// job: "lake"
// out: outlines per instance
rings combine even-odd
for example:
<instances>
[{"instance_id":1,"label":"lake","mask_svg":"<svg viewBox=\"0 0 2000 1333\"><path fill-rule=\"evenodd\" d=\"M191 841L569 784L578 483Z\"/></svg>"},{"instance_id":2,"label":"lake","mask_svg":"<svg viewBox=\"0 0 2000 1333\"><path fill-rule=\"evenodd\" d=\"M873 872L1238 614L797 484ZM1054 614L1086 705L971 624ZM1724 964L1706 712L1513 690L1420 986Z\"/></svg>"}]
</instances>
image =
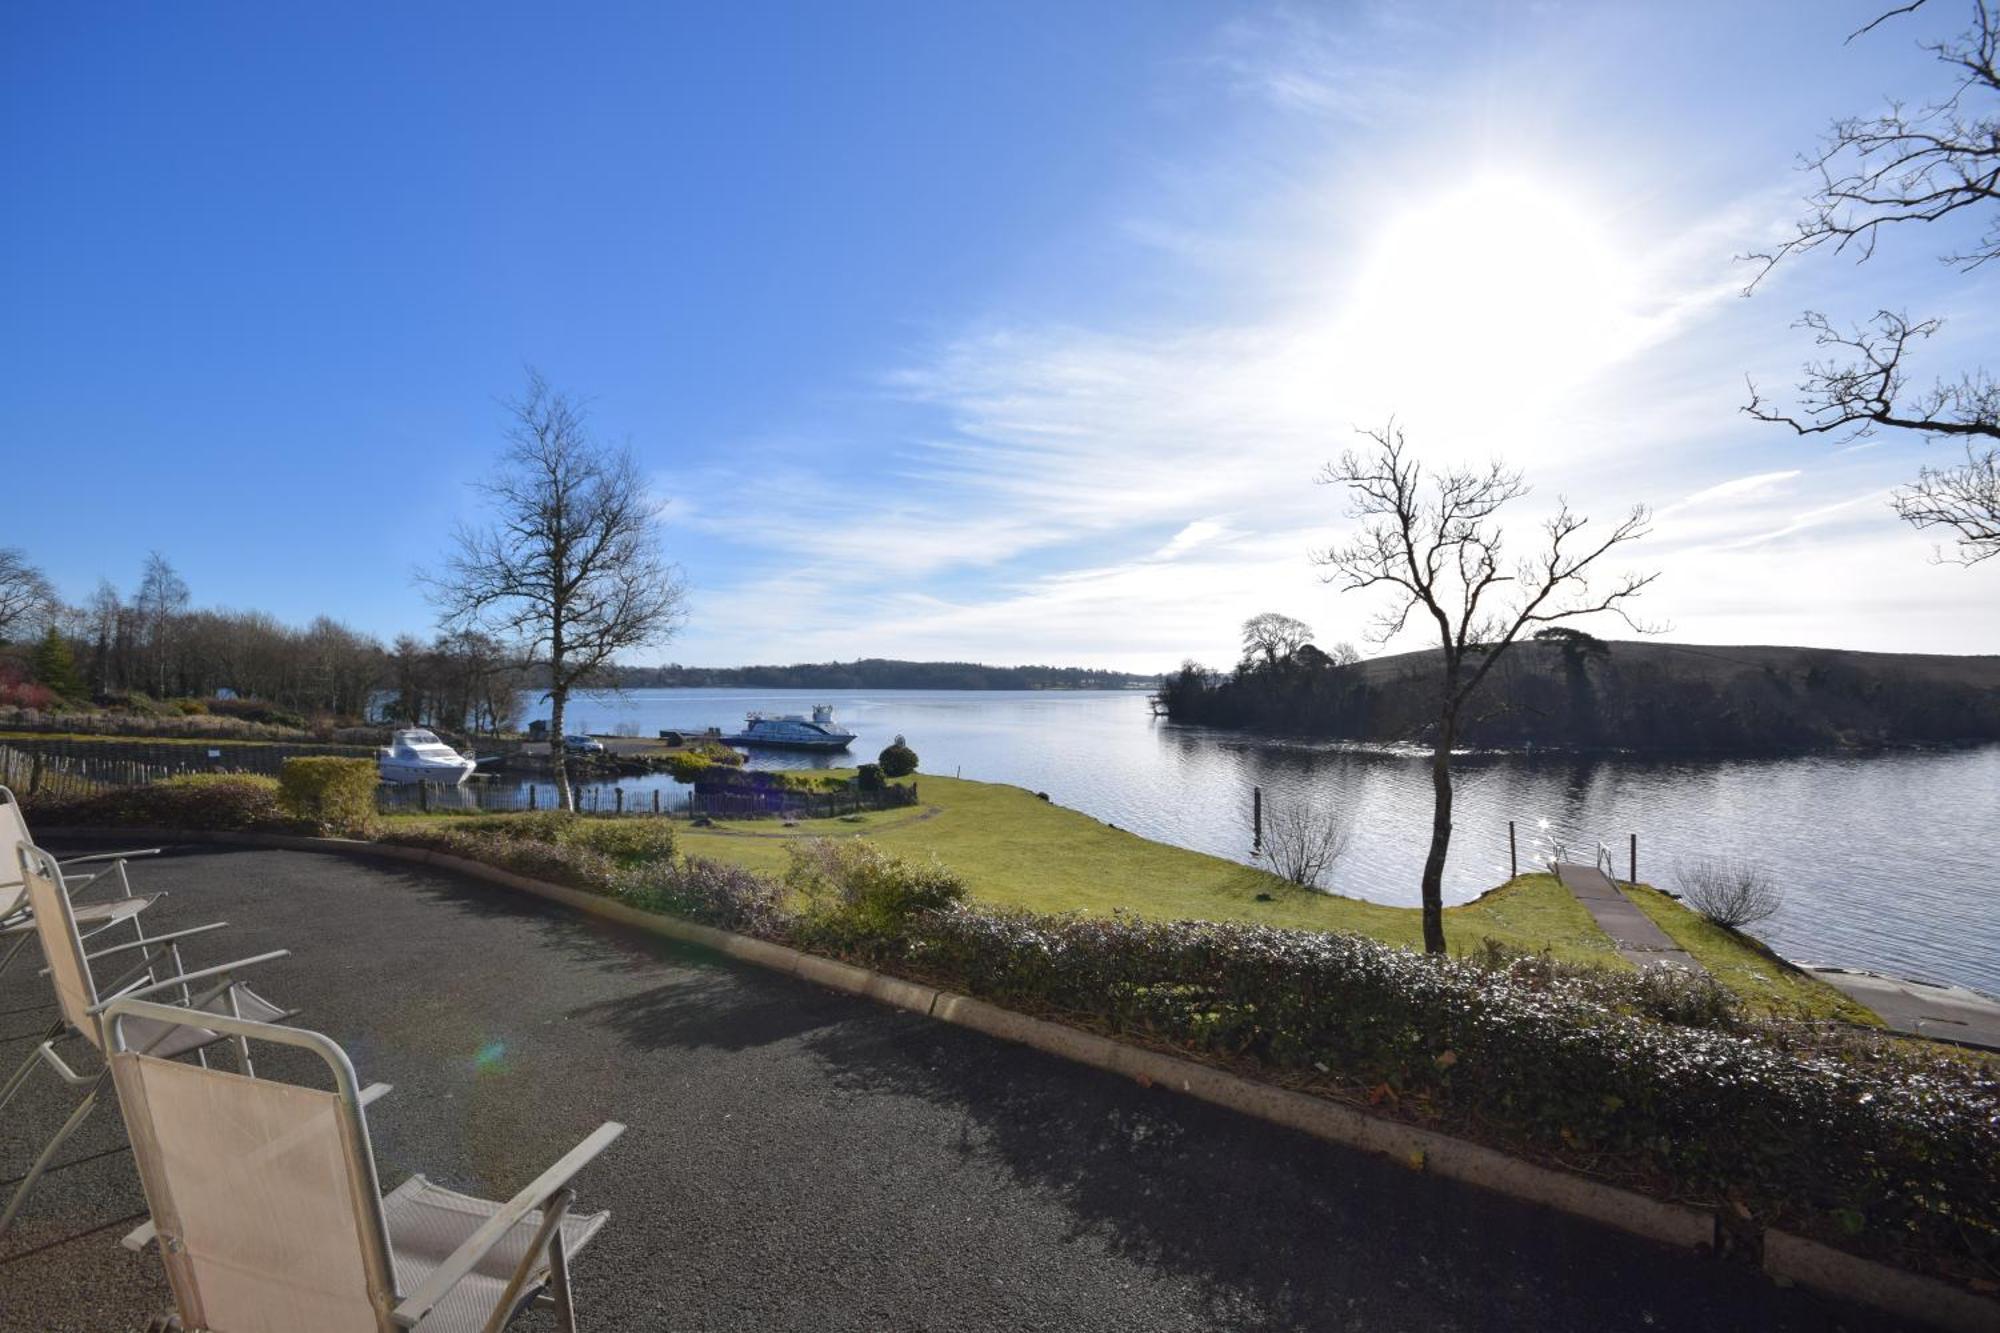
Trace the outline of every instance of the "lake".
<instances>
[{"instance_id":1,"label":"lake","mask_svg":"<svg viewBox=\"0 0 2000 1333\"><path fill-rule=\"evenodd\" d=\"M1630 834L1638 834L1639 877L1671 889L1678 859L1729 853L1764 863L1787 890L1784 909L1754 931L1788 958L1862 966L2000 992L2000 876L1992 868L2000 822L2000 746L1972 750L1700 761L1557 755L1467 755L1458 760L1454 840L1446 880L1446 901L1464 902L1502 881L1508 873L1508 820L1516 821L1523 869L1539 863L1555 837L1588 859L1602 840L1624 875ZM801 712L826 702L859 737L847 755L753 753L757 767L843 766L871 758L899 732L921 756L923 771L1016 784L1142 836L1238 860L1251 858L1251 790L1262 786L1267 804L1313 802L1350 811L1354 836L1329 885L1335 892L1414 907L1432 810L1427 762L1421 755L1279 740L1155 720L1143 694L1124 692L823 691L664 689L574 699L571 730L737 729L746 710ZM529 699L526 717L546 709Z\"/></svg>"}]
</instances>

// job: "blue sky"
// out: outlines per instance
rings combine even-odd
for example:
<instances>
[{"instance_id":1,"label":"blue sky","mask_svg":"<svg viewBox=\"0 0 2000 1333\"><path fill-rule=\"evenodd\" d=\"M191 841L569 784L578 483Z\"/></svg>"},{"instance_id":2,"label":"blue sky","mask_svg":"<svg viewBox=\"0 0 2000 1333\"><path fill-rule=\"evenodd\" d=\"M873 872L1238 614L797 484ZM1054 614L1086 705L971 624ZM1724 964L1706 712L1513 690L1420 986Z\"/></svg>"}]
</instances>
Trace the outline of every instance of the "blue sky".
<instances>
[{"instance_id":1,"label":"blue sky","mask_svg":"<svg viewBox=\"0 0 2000 1333\"><path fill-rule=\"evenodd\" d=\"M1364 425L1396 412L1428 459L1506 455L1538 486L1516 529L1558 494L1606 516L1637 500L1661 512L1642 562L1665 572L1646 610L1678 639L1992 653L2000 567L1940 568L1886 509L1886 493L1937 446L1893 438L1856 450L1796 439L1740 416L1745 373L1781 389L1808 351L1789 323L1804 306L1861 319L1883 304L1950 319L1929 364L1946 373L2000 347L2000 272L1962 278L1936 264L1945 236L1899 237L1866 266L1812 257L1744 299L1737 255L1777 233L1803 188L1792 161L1832 116L1937 87L1917 38L1938 35L1954 8L1843 47L1871 2L1777 4L1052 4L216 6L9 5L0 14L0 447L9 498L0 544L23 546L77 599L105 575L129 590L148 549L166 552L204 603L337 618L385 635L431 623L409 572L436 557L490 460L526 363L590 402L602 436L632 444L667 507L663 537L694 589L687 630L645 658L718 664L882 655L1162 668L1190 655L1225 662L1246 614L1282 609L1334 639L1362 637L1370 605L1318 584L1306 554L1344 531L1338 498L1311 478Z\"/></svg>"}]
</instances>

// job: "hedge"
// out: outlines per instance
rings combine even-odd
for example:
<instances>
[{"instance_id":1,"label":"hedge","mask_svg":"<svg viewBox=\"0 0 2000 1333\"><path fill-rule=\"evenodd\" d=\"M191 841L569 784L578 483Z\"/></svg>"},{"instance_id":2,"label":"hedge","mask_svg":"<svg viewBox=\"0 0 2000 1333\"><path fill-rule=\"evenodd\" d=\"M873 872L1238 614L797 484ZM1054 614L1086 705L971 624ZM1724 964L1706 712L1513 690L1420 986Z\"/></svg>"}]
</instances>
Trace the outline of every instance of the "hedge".
<instances>
[{"instance_id":1,"label":"hedge","mask_svg":"<svg viewBox=\"0 0 2000 1333\"><path fill-rule=\"evenodd\" d=\"M290 815L331 835L346 836L364 835L374 827L376 815L376 790L380 780L375 763L366 759L329 756L291 757L282 761L279 783L282 801Z\"/></svg>"},{"instance_id":2,"label":"hedge","mask_svg":"<svg viewBox=\"0 0 2000 1333\"><path fill-rule=\"evenodd\" d=\"M251 774L188 774L143 786L115 787L84 797L58 797L43 793L29 799L30 810L37 824L234 831L293 828L281 800L278 780Z\"/></svg>"}]
</instances>

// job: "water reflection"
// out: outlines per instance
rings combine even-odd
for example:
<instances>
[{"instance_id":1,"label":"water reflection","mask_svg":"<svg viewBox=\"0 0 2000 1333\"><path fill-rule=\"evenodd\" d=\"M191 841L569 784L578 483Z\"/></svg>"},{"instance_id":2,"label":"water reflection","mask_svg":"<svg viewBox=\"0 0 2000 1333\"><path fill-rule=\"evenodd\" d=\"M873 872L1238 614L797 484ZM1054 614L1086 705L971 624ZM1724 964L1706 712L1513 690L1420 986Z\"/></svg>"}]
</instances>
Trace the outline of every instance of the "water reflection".
<instances>
[{"instance_id":1,"label":"water reflection","mask_svg":"<svg viewBox=\"0 0 2000 1333\"><path fill-rule=\"evenodd\" d=\"M1455 837L1446 879L1446 901L1465 902L1508 873L1508 820L1517 821L1523 869L1556 837L1589 856L1604 842L1622 874L1636 832L1640 877L1670 886L1674 861L1716 851L1755 857L1777 872L1789 892L1784 910L1759 932L1787 956L1880 967L2000 990L2000 907L1988 863L2000 813L2000 746L1968 751L1701 762L1543 755L1465 755L1456 764ZM593 731L734 726L746 710L803 711L813 702L830 702L859 737L849 755L756 754L757 767L852 765L905 733L928 771L1017 784L1144 836L1239 860L1251 854L1250 789L1262 786L1267 802L1335 802L1354 814L1354 839L1333 878L1339 891L1387 903L1413 906L1430 827L1432 792L1423 756L1269 740L1153 720L1142 696L1128 693L659 690L580 700L571 714Z\"/></svg>"}]
</instances>

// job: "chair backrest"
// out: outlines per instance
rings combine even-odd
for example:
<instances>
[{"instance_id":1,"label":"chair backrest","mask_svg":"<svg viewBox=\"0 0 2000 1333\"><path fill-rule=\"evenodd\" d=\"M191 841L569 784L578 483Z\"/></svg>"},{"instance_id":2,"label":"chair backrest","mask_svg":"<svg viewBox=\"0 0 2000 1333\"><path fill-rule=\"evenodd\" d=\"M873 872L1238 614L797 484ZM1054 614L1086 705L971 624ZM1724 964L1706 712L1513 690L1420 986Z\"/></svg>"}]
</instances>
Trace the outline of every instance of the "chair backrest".
<instances>
[{"instance_id":1,"label":"chair backrest","mask_svg":"<svg viewBox=\"0 0 2000 1333\"><path fill-rule=\"evenodd\" d=\"M17 844L31 841L17 800L10 789L0 784L0 920L12 915L25 904L25 886L18 862L12 850Z\"/></svg>"},{"instance_id":2,"label":"chair backrest","mask_svg":"<svg viewBox=\"0 0 2000 1333\"><path fill-rule=\"evenodd\" d=\"M38 939L47 963L64 1019L94 1044L101 1044L96 1019L90 1012L99 1002L84 947L76 924L60 867L51 855L24 840L16 843L9 856L23 877Z\"/></svg>"},{"instance_id":3,"label":"chair backrest","mask_svg":"<svg viewBox=\"0 0 2000 1333\"><path fill-rule=\"evenodd\" d=\"M308 1329L339 1333L388 1333L397 1295L372 1154L351 1066L337 1045L317 1033L204 1014L201 1025L257 1040L304 1047L317 1052L334 1072L335 1090L328 1091L157 1058L128 1049L120 1020L173 1021L185 1011L138 1001L119 1001L107 1008L109 1060L140 1176L161 1243L160 1250L184 1325L219 1333L281 1333Z\"/></svg>"}]
</instances>

